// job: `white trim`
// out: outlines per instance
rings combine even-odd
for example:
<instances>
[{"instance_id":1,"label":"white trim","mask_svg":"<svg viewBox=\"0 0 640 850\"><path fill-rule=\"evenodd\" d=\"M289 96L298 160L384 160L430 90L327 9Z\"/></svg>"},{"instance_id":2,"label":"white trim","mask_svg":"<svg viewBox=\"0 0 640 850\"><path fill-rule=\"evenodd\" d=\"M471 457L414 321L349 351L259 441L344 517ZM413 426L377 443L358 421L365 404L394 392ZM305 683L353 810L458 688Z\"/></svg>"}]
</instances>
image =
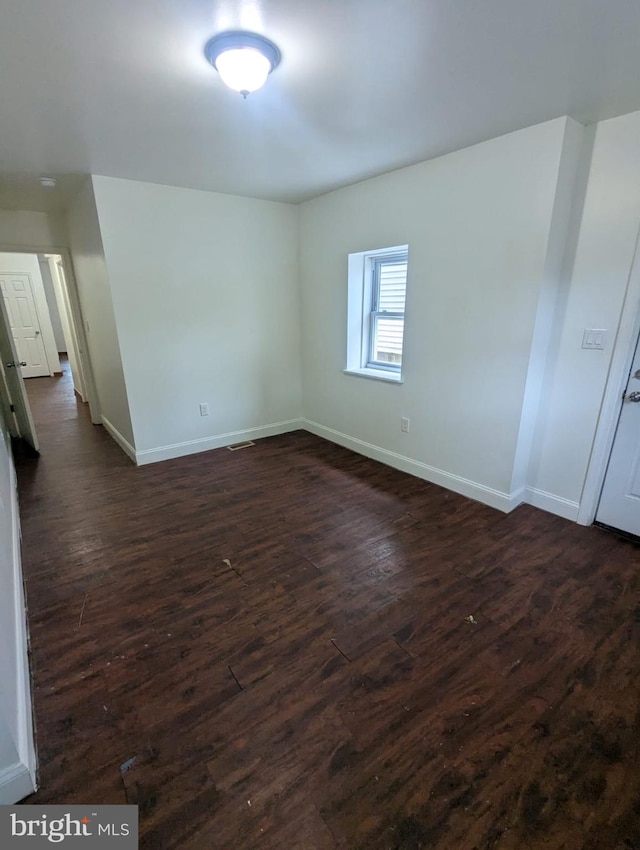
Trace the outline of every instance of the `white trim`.
<instances>
[{"instance_id":1,"label":"white trim","mask_svg":"<svg viewBox=\"0 0 640 850\"><path fill-rule=\"evenodd\" d=\"M615 339L601 407L593 444L576 520L579 524L589 525L594 521L614 440L622 402L622 394L626 387L628 375L639 334L640 316L640 264L638 260L639 230L619 324Z\"/></svg>"},{"instance_id":2,"label":"white trim","mask_svg":"<svg viewBox=\"0 0 640 850\"><path fill-rule=\"evenodd\" d=\"M137 459L135 450L133 447L103 414L101 418L103 425L113 439L131 460L135 463L137 463Z\"/></svg>"},{"instance_id":3,"label":"white trim","mask_svg":"<svg viewBox=\"0 0 640 850\"><path fill-rule=\"evenodd\" d=\"M69 292L69 288L66 283L66 277L62 255L45 254L45 258L52 283L54 296L58 310L65 348L67 353L73 381L74 389L83 402L86 402L86 394L82 360L79 353L79 347L75 324L73 320Z\"/></svg>"},{"instance_id":4,"label":"white trim","mask_svg":"<svg viewBox=\"0 0 640 850\"><path fill-rule=\"evenodd\" d=\"M404 382L400 372L389 372L379 369L363 367L359 369L353 368L348 368L343 370L344 374L397 384L403 384Z\"/></svg>"},{"instance_id":5,"label":"white trim","mask_svg":"<svg viewBox=\"0 0 640 850\"><path fill-rule=\"evenodd\" d=\"M36 790L29 768L21 762L17 762L6 769L0 771L0 805L12 805L22 800Z\"/></svg>"},{"instance_id":6,"label":"white trim","mask_svg":"<svg viewBox=\"0 0 640 850\"><path fill-rule=\"evenodd\" d=\"M526 502L535 507L572 521L577 521L580 505L576 502L555 495L548 492L531 487L525 487Z\"/></svg>"},{"instance_id":7,"label":"white trim","mask_svg":"<svg viewBox=\"0 0 640 850\"><path fill-rule=\"evenodd\" d=\"M134 454L138 465L144 465L207 451L227 446L245 440L254 440L285 433L300 429L304 420L300 419L293 419L267 425L222 434L139 451Z\"/></svg>"},{"instance_id":8,"label":"white trim","mask_svg":"<svg viewBox=\"0 0 640 850\"><path fill-rule=\"evenodd\" d=\"M366 442L307 419L302 419L303 427L311 433L390 466L443 487L507 513L522 502L522 493L508 494L410 458Z\"/></svg>"},{"instance_id":9,"label":"white trim","mask_svg":"<svg viewBox=\"0 0 640 850\"><path fill-rule=\"evenodd\" d=\"M30 669L29 664L29 640L20 551L20 523L17 494L17 483L14 465L12 460L10 464L11 480L11 495L10 502L13 545L13 559L14 603L16 630L15 638L17 679L16 684L16 715L18 739L14 742L20 762L15 767L20 768L20 777L14 776L9 780L14 793L20 792L21 796L14 798L13 803L36 790L36 781L37 759L34 735ZM1 785L6 771L3 771L0 780ZM21 775L26 772L26 778Z\"/></svg>"}]
</instances>

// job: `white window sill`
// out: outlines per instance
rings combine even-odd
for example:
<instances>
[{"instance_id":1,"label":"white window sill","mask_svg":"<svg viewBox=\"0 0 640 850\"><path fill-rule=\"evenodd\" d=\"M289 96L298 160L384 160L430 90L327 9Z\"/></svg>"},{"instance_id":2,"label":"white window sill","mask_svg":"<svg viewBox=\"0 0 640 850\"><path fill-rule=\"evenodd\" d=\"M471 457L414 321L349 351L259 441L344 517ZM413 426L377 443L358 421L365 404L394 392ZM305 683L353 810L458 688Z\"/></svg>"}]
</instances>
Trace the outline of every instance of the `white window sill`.
<instances>
[{"instance_id":1,"label":"white window sill","mask_svg":"<svg viewBox=\"0 0 640 850\"><path fill-rule=\"evenodd\" d=\"M344 374L353 376L362 377L370 379L398 384L402 384L403 380L400 373L375 369L369 369L363 368L361 369L347 369L343 370Z\"/></svg>"}]
</instances>

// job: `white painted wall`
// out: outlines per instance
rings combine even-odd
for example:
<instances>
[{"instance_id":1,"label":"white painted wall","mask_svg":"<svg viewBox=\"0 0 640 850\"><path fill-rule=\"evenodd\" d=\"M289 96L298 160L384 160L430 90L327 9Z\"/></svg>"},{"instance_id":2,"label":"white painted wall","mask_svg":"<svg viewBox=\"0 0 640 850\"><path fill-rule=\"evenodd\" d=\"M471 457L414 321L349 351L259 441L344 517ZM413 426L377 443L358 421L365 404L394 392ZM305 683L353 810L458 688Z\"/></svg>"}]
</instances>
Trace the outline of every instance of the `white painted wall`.
<instances>
[{"instance_id":1,"label":"white painted wall","mask_svg":"<svg viewBox=\"0 0 640 850\"><path fill-rule=\"evenodd\" d=\"M14 803L35 789L35 777L36 759L32 724L30 686L27 652L26 620L19 546L19 529L17 495L8 434L4 421L0 418L0 804Z\"/></svg>"},{"instance_id":2,"label":"white painted wall","mask_svg":"<svg viewBox=\"0 0 640 850\"><path fill-rule=\"evenodd\" d=\"M68 222L71 252L93 372L101 414L104 422L114 436L118 436L130 446L134 446L134 440L124 374L107 270L91 180L89 178L72 203L68 216Z\"/></svg>"},{"instance_id":3,"label":"white painted wall","mask_svg":"<svg viewBox=\"0 0 640 850\"><path fill-rule=\"evenodd\" d=\"M331 193L301 206L300 245L303 324L304 417L324 427L319 432L411 471L506 509L511 506L511 488L540 290L545 279L562 154L567 143L568 121L558 119ZM405 384L398 386L343 374L346 342L346 270L348 253L409 243L409 268L403 375ZM411 418L411 433L400 433L400 416Z\"/></svg>"},{"instance_id":4,"label":"white painted wall","mask_svg":"<svg viewBox=\"0 0 640 850\"><path fill-rule=\"evenodd\" d=\"M28 254L0 252L0 272L7 273L18 272L27 273L30 277L35 305L47 361L51 375L60 371L60 362L58 356L58 349L55 339L54 332L43 282L40 265L37 254Z\"/></svg>"},{"instance_id":5,"label":"white painted wall","mask_svg":"<svg viewBox=\"0 0 640 850\"><path fill-rule=\"evenodd\" d=\"M529 475L540 411L544 404L549 361L554 352L554 334L558 326L557 315L561 308L563 294L568 282L575 252L575 244L581 216L593 145L593 130L568 118L558 176L555 202L551 224L545 269L539 292L536 319L530 354L528 374L521 415L521 422L512 483L512 494L518 494L518 498L530 501L539 495L531 486Z\"/></svg>"},{"instance_id":6,"label":"white painted wall","mask_svg":"<svg viewBox=\"0 0 640 850\"><path fill-rule=\"evenodd\" d=\"M69 220L84 308L97 322L89 335L108 418L129 443L137 442L141 462L212 448L247 430L292 422L302 413L326 435L412 471L505 508L524 487L527 500L570 517L577 516L612 361L613 343L623 320L634 323L639 304L625 299L640 217L640 112L589 127L579 163L581 128L562 118L335 192L299 207L100 177L93 178L101 218L98 222L90 183L75 201ZM396 386L345 376L346 254L408 241L411 253L404 385ZM33 247L67 243L65 224L55 215L0 210L0 245ZM582 330L589 326L610 329L605 352L582 350ZM411 433L400 433L399 416L411 417ZM210 417L198 417L199 402L210 403ZM300 300L296 289L299 216ZM301 404L300 360L304 371L304 400ZM125 375L132 399L130 419Z\"/></svg>"},{"instance_id":7,"label":"white painted wall","mask_svg":"<svg viewBox=\"0 0 640 850\"><path fill-rule=\"evenodd\" d=\"M65 219L62 214L58 214L19 210L0 210L0 249L18 250L22 249L31 250L49 250L53 248L69 247L68 236Z\"/></svg>"},{"instance_id":8,"label":"white painted wall","mask_svg":"<svg viewBox=\"0 0 640 850\"><path fill-rule=\"evenodd\" d=\"M143 463L235 442L245 436L261 436L297 427L301 411L300 335L297 246L297 209L291 205L96 176L93 181L129 397L138 461ZM207 402L211 414L201 418L198 404Z\"/></svg>"},{"instance_id":9,"label":"white painted wall","mask_svg":"<svg viewBox=\"0 0 640 850\"><path fill-rule=\"evenodd\" d=\"M541 413L530 474L531 486L573 505L575 516L580 503L612 358L613 347L622 318L629 315L637 333L635 320L639 306L637 297L623 307L640 223L640 111L600 123L597 127L590 173L571 282L561 312L555 356L550 366L545 394L546 404ZM581 349L583 330L587 327L607 328L609 333L605 351Z\"/></svg>"},{"instance_id":10,"label":"white painted wall","mask_svg":"<svg viewBox=\"0 0 640 850\"><path fill-rule=\"evenodd\" d=\"M41 254L38 257L43 285L47 303L56 346L58 353L66 352L66 345L62 323L48 260L45 255Z\"/></svg>"}]
</instances>

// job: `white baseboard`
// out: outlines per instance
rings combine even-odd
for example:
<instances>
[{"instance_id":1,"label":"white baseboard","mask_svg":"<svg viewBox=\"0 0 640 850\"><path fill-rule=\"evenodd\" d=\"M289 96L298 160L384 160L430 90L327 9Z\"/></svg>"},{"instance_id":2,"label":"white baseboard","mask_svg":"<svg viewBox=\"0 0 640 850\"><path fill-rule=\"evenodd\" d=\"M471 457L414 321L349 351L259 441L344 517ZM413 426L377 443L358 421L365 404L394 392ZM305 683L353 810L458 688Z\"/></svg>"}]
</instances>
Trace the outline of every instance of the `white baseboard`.
<instances>
[{"instance_id":1,"label":"white baseboard","mask_svg":"<svg viewBox=\"0 0 640 850\"><path fill-rule=\"evenodd\" d=\"M135 458L138 465L144 465L207 451L223 447L247 440L254 440L289 432L304 427L302 419L293 419L263 426L226 433L213 436L139 451L135 453Z\"/></svg>"},{"instance_id":2,"label":"white baseboard","mask_svg":"<svg viewBox=\"0 0 640 850\"><path fill-rule=\"evenodd\" d=\"M304 418L288 420L271 424L163 446L137 452L104 415L103 424L112 437L129 457L138 465L145 465L220 448L246 440L254 440L289 432L302 428L316 435L385 464L423 479L507 513L524 503L576 522L580 504L535 488L523 487L511 493L506 493L369 443Z\"/></svg>"},{"instance_id":3,"label":"white baseboard","mask_svg":"<svg viewBox=\"0 0 640 850\"><path fill-rule=\"evenodd\" d=\"M525 501L529 504L533 506L572 521L577 521L580 507L578 503L532 487L526 487L525 492Z\"/></svg>"},{"instance_id":4,"label":"white baseboard","mask_svg":"<svg viewBox=\"0 0 640 850\"><path fill-rule=\"evenodd\" d=\"M22 800L36 790L29 768L20 762L16 763L0 771L0 805L12 805Z\"/></svg>"},{"instance_id":5,"label":"white baseboard","mask_svg":"<svg viewBox=\"0 0 640 850\"><path fill-rule=\"evenodd\" d=\"M438 485L507 513L523 501L522 494L511 495L407 457L347 435L310 420L302 419L302 427L314 434L363 455Z\"/></svg>"},{"instance_id":6,"label":"white baseboard","mask_svg":"<svg viewBox=\"0 0 640 850\"><path fill-rule=\"evenodd\" d=\"M14 638L15 646L16 679L15 686L15 726L13 732L15 745L19 762L0 771L0 802L4 802L4 796L14 797L6 802L16 802L36 790L36 781L37 759L34 736L29 649L28 627L25 601L20 542L21 537L16 475L14 465L11 461L11 499L10 506L11 514L13 565L13 597L15 632Z\"/></svg>"},{"instance_id":7,"label":"white baseboard","mask_svg":"<svg viewBox=\"0 0 640 850\"><path fill-rule=\"evenodd\" d=\"M134 463L137 462L135 449L131 445L105 416L102 414L101 419L103 425L113 439Z\"/></svg>"}]
</instances>

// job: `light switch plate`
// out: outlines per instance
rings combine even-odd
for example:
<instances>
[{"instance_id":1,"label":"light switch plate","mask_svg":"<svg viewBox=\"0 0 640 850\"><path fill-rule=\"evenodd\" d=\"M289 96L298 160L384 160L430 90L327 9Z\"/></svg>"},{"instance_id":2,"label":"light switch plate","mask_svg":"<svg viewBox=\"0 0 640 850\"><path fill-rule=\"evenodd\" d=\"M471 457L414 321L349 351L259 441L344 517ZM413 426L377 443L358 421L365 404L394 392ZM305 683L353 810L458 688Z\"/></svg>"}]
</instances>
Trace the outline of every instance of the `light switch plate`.
<instances>
[{"instance_id":1,"label":"light switch plate","mask_svg":"<svg viewBox=\"0 0 640 850\"><path fill-rule=\"evenodd\" d=\"M583 333L582 346L583 349L596 349L600 350L604 349L606 341L607 329L602 329L586 328Z\"/></svg>"}]
</instances>

